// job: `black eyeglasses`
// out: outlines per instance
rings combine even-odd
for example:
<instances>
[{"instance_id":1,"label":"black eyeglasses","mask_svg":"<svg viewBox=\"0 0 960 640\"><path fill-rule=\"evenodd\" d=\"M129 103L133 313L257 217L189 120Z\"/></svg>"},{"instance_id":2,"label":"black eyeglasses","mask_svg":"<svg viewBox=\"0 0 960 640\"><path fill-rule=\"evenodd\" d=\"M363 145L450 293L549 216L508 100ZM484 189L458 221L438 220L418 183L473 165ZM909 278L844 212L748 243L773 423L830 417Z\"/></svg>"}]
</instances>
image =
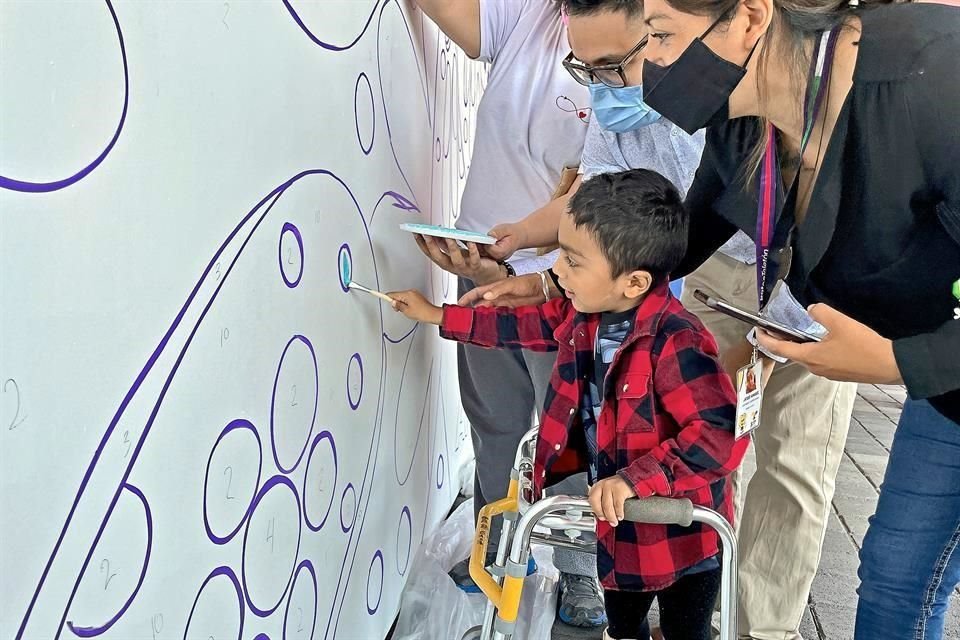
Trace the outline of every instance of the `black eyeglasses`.
<instances>
[{"instance_id":1,"label":"black eyeglasses","mask_svg":"<svg viewBox=\"0 0 960 640\"><path fill-rule=\"evenodd\" d=\"M601 83L611 88L619 88L627 85L624 68L634 56L644 49L648 39L646 35L638 43L619 63L590 66L575 60L572 50L563 60L562 65L579 84L586 85Z\"/></svg>"}]
</instances>

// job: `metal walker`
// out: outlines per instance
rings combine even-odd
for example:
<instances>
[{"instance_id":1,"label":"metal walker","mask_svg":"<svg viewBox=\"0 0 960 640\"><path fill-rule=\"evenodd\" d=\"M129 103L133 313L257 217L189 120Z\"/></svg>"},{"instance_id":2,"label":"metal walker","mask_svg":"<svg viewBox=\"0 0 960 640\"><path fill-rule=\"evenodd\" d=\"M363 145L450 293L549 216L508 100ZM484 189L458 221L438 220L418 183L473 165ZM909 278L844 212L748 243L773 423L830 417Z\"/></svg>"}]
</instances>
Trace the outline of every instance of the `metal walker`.
<instances>
[{"instance_id":1,"label":"metal walker","mask_svg":"<svg viewBox=\"0 0 960 640\"><path fill-rule=\"evenodd\" d=\"M581 540L580 534L595 531L596 520L586 498L557 495L532 502L533 466L538 427L526 433L518 448L507 497L487 505L479 513L470 560L470 575L488 599L482 626L473 627L462 636L462 640L513 640L522 590L532 543L596 554L595 543ZM693 505L690 499L655 498L631 499L625 503L624 519L633 522L689 526L694 522L707 524L716 530L722 543L722 577L720 611L720 640L735 640L737 636L737 613L735 603L737 588L737 555L735 532L726 519L713 510ZM503 521L495 563L488 569L485 564L492 519L501 514ZM534 530L537 526L563 532L563 536Z\"/></svg>"}]
</instances>

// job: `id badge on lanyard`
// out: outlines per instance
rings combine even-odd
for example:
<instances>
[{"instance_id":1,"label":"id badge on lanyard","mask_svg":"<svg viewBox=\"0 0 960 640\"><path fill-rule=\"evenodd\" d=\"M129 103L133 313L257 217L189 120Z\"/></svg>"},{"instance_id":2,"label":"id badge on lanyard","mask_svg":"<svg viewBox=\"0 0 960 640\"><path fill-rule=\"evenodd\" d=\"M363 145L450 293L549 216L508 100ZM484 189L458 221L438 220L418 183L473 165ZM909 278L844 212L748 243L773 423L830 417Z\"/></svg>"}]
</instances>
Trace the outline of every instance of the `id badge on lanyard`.
<instances>
[{"instance_id":1,"label":"id badge on lanyard","mask_svg":"<svg viewBox=\"0 0 960 640\"><path fill-rule=\"evenodd\" d=\"M772 286L769 265L769 256L778 219L783 203L777 203L777 196L781 186L781 173L777 150L777 133L773 125L769 123L767 143L760 167L758 185L758 209L756 233L758 310L761 316ZM800 148L801 159L808 143L828 86L836 42L837 28L822 33L813 51L803 111L804 116ZM737 398L737 414L735 430L738 439L759 427L763 386L761 381L763 366L756 346L754 346L750 363L738 371L736 380Z\"/></svg>"}]
</instances>

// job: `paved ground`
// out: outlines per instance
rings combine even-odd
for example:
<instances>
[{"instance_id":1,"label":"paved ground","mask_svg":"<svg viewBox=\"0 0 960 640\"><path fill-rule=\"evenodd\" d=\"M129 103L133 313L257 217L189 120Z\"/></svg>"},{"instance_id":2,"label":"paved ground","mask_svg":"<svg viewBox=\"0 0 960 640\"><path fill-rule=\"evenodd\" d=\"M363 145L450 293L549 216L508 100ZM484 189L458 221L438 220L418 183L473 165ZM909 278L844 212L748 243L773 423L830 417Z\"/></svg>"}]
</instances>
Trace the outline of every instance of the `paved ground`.
<instances>
[{"instance_id":1,"label":"paved ground","mask_svg":"<svg viewBox=\"0 0 960 640\"><path fill-rule=\"evenodd\" d=\"M858 551L867 527L867 520L874 510L895 428L905 395L902 387L861 386L841 466L838 476L832 515L826 537L820 569L813 586L808 608L801 625L803 636L808 640L844 640L852 638L856 599ZM955 592L948 615L945 636L948 640L960 640L960 594ZM569 627L558 622L554 629L553 640L591 640L601 638L600 632L586 632ZM747 460L747 470L752 472L752 460Z\"/></svg>"}]
</instances>

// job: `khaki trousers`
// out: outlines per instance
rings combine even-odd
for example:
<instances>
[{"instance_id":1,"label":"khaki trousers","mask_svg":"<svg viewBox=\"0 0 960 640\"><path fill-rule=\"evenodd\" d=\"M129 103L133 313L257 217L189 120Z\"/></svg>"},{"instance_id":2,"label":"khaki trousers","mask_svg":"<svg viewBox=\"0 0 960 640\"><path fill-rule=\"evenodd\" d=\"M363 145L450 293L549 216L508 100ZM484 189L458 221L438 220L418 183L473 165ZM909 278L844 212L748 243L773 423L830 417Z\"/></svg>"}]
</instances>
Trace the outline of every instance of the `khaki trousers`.
<instances>
[{"instance_id":1,"label":"khaki trousers","mask_svg":"<svg viewBox=\"0 0 960 640\"><path fill-rule=\"evenodd\" d=\"M740 574L739 615L740 638L763 640L800 640L799 626L819 563L839 467L855 401L857 384L833 382L813 375L797 364L777 365L764 391L760 428L752 436L758 469L746 485L742 470L734 474ZM756 269L718 253L685 279L682 300L687 309L695 313L715 336L721 352L743 339L751 327L704 306L692 297L697 288L754 312L757 308Z\"/></svg>"}]
</instances>

